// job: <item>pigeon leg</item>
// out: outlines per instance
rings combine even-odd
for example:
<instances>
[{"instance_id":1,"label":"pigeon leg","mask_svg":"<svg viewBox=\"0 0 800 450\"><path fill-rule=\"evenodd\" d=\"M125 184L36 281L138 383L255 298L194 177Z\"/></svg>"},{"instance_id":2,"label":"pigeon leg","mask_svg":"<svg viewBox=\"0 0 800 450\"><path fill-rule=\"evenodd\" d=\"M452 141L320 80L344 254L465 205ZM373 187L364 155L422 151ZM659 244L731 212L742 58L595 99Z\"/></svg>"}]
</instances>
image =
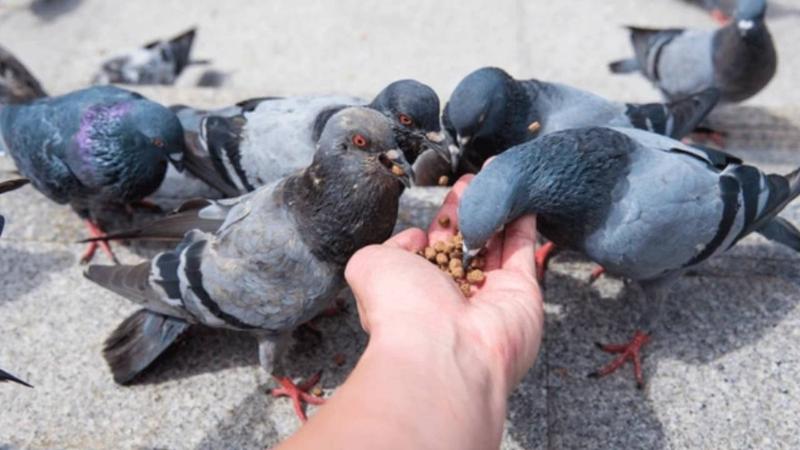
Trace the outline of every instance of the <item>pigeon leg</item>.
<instances>
[{"instance_id":1,"label":"pigeon leg","mask_svg":"<svg viewBox=\"0 0 800 450\"><path fill-rule=\"evenodd\" d=\"M309 392L319 381L321 377L321 371L317 373L305 380L297 384L287 377L283 377L273 376L273 377L280 387L271 390L272 397L278 397L287 396L292 400L295 412L298 417L302 422L306 422L307 418L303 409L303 403L315 405L321 405L325 403L325 399L314 395Z\"/></svg>"},{"instance_id":2,"label":"pigeon leg","mask_svg":"<svg viewBox=\"0 0 800 450\"><path fill-rule=\"evenodd\" d=\"M270 394L274 397L289 397L292 401L295 412L301 421L305 422L307 418L303 409L303 403L317 405L323 404L325 400L310 393L321 377L321 372L318 372L309 378L297 384L287 377L272 375L274 379L278 384L277 388L271 390ZM264 333L259 336L259 357L261 365L268 373L272 373L275 365L279 362L280 356L284 351L290 337L289 333L279 335Z\"/></svg>"},{"instance_id":3,"label":"pigeon leg","mask_svg":"<svg viewBox=\"0 0 800 450\"><path fill-rule=\"evenodd\" d=\"M545 280L545 276L550 259L556 254L558 250L555 244L551 242L547 242L537 249L535 253L535 263L537 280L542 286Z\"/></svg>"},{"instance_id":4,"label":"pigeon leg","mask_svg":"<svg viewBox=\"0 0 800 450\"><path fill-rule=\"evenodd\" d=\"M113 253L108 242L103 240L99 241L93 241L89 243L80 260L81 264L85 264L91 261L98 247L102 249L115 264L119 264L119 262ZM91 238L103 237L105 234L97 225L90 220L86 219L85 223Z\"/></svg>"},{"instance_id":5,"label":"pigeon leg","mask_svg":"<svg viewBox=\"0 0 800 450\"><path fill-rule=\"evenodd\" d=\"M606 271L604 267L599 265L595 267L590 275L589 280L589 284L593 283L598 279L605 274L605 270Z\"/></svg>"},{"instance_id":6,"label":"pigeon leg","mask_svg":"<svg viewBox=\"0 0 800 450\"><path fill-rule=\"evenodd\" d=\"M713 20L722 26L728 25L730 23L731 17L726 14L719 8L713 8L710 13Z\"/></svg>"},{"instance_id":7,"label":"pigeon leg","mask_svg":"<svg viewBox=\"0 0 800 450\"><path fill-rule=\"evenodd\" d=\"M641 353L642 347L650 341L651 335L640 330L636 330L634 336L628 344L605 344L596 343L596 346L606 353L619 354L615 359L600 369L587 375L593 378L603 377L612 373L621 367L629 360L633 361L634 375L639 389L643 389L644 383L641 362Z\"/></svg>"},{"instance_id":8,"label":"pigeon leg","mask_svg":"<svg viewBox=\"0 0 800 450\"><path fill-rule=\"evenodd\" d=\"M710 143L719 148L725 148L726 136L724 132L719 131L706 127L696 127L690 134L688 138L689 144L697 144L702 145Z\"/></svg>"}]
</instances>

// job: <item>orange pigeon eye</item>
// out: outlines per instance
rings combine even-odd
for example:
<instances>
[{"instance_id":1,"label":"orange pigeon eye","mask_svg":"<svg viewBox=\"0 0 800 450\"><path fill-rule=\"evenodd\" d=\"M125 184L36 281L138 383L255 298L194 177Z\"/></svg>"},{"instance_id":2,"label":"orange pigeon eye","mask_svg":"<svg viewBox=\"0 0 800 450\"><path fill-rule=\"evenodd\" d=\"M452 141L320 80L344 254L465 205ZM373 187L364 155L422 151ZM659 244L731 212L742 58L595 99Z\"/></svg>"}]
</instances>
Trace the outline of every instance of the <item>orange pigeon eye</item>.
<instances>
[{"instance_id":1,"label":"orange pigeon eye","mask_svg":"<svg viewBox=\"0 0 800 450\"><path fill-rule=\"evenodd\" d=\"M164 148L165 146L164 142L159 138L154 138L152 141L153 145L159 148Z\"/></svg>"},{"instance_id":2,"label":"orange pigeon eye","mask_svg":"<svg viewBox=\"0 0 800 450\"><path fill-rule=\"evenodd\" d=\"M400 114L398 115L398 119L401 124L407 126L413 125L413 121L411 117L405 114Z\"/></svg>"},{"instance_id":3,"label":"orange pigeon eye","mask_svg":"<svg viewBox=\"0 0 800 450\"><path fill-rule=\"evenodd\" d=\"M365 148L367 145L367 140L364 136L360 134L357 134L353 136L352 141L354 145L360 148Z\"/></svg>"}]
</instances>

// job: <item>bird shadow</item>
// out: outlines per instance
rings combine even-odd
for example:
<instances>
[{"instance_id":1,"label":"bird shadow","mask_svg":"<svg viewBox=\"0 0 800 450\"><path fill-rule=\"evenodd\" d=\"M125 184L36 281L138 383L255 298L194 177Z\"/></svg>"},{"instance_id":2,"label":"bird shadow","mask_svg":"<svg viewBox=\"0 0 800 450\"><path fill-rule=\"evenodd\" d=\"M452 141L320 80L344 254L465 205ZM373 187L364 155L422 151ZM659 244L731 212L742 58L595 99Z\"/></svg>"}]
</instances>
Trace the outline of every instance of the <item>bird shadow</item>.
<instances>
[{"instance_id":1,"label":"bird shadow","mask_svg":"<svg viewBox=\"0 0 800 450\"><path fill-rule=\"evenodd\" d=\"M72 253L64 250L55 250L50 248L38 252L34 252L13 246L3 245L0 251L0 280L3 280L3 288L0 297L0 304L13 301L46 283L52 274L66 269L75 263L75 258Z\"/></svg>"},{"instance_id":2,"label":"bird shadow","mask_svg":"<svg viewBox=\"0 0 800 450\"><path fill-rule=\"evenodd\" d=\"M81 4L83 0L34 0L30 6L31 12L41 20L47 22L54 20L77 9Z\"/></svg>"},{"instance_id":3,"label":"bird shadow","mask_svg":"<svg viewBox=\"0 0 800 450\"><path fill-rule=\"evenodd\" d=\"M779 164L794 160L793 156L797 149L797 143L800 139L800 128L789 118L782 115L774 110L754 106L724 105L716 108L704 121L702 125L709 128L723 133L725 142L725 152L734 149L733 153L740 153L745 152L748 158L748 162L757 161Z\"/></svg>"},{"instance_id":4,"label":"bird shadow","mask_svg":"<svg viewBox=\"0 0 800 450\"><path fill-rule=\"evenodd\" d=\"M536 402L546 402L547 448L577 448L599 443L608 448L663 448L667 446L664 428L659 420L649 394L649 384L642 390L636 389L627 365L620 373L598 380L585 376L609 361L609 357L590 344L595 341L624 342L630 338L646 305L644 294L636 284L606 278L594 286L572 275L551 271L548 275L545 298L548 303L544 349L539 361L543 375L525 379L519 389L523 392L535 390L540 382L545 384L545 400L539 395L513 395L511 401L511 437L523 443L538 443L542 439L531 426L537 416L530 414L513 414L513 410L536 411ZM697 365L711 364L726 354L757 343L791 312L800 301L798 258L794 253L767 243L760 244L751 240L685 275L675 282L669 298L663 305L661 317L653 339L646 349L644 367L646 380L658 372L658 360L678 360ZM570 272L590 270L575 254L563 254L555 263L573 267Z\"/></svg>"}]
</instances>

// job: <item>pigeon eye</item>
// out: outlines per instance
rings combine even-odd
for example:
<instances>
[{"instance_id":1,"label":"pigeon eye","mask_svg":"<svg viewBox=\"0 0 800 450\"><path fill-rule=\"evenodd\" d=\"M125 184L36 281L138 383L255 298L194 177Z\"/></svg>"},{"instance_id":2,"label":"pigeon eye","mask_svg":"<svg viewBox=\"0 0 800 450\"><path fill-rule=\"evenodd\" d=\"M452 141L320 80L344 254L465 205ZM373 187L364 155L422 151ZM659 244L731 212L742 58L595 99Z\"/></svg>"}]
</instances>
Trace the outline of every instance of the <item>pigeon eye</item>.
<instances>
[{"instance_id":1,"label":"pigeon eye","mask_svg":"<svg viewBox=\"0 0 800 450\"><path fill-rule=\"evenodd\" d=\"M407 126L409 126L413 124L413 119L409 116L402 113L398 115L398 119L401 124Z\"/></svg>"},{"instance_id":2,"label":"pigeon eye","mask_svg":"<svg viewBox=\"0 0 800 450\"><path fill-rule=\"evenodd\" d=\"M152 140L152 144L155 146L159 148L164 148L165 146L164 142L159 138L155 138Z\"/></svg>"},{"instance_id":3,"label":"pigeon eye","mask_svg":"<svg viewBox=\"0 0 800 450\"><path fill-rule=\"evenodd\" d=\"M357 147L361 148L365 148L366 147L368 143L366 138L361 134L357 134L352 137L352 143Z\"/></svg>"}]
</instances>

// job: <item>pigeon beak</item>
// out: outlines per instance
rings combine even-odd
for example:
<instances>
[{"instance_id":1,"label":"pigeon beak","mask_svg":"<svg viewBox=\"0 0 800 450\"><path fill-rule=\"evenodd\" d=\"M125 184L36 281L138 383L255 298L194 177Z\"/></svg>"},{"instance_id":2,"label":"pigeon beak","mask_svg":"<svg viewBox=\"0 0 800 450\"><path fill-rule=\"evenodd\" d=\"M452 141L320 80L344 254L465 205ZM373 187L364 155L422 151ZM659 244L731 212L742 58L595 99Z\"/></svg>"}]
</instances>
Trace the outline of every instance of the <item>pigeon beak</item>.
<instances>
[{"instance_id":1,"label":"pigeon beak","mask_svg":"<svg viewBox=\"0 0 800 450\"><path fill-rule=\"evenodd\" d=\"M469 144L471 140L471 136L463 136L457 135L457 140L458 146L462 148Z\"/></svg>"},{"instance_id":2,"label":"pigeon beak","mask_svg":"<svg viewBox=\"0 0 800 450\"><path fill-rule=\"evenodd\" d=\"M462 266L466 268L469 267L469 264L480 251L480 248L476 249L469 249L466 244L462 244L462 254L463 252L462 261Z\"/></svg>"},{"instance_id":3,"label":"pigeon beak","mask_svg":"<svg viewBox=\"0 0 800 450\"><path fill-rule=\"evenodd\" d=\"M453 144L448 145L448 150L450 154L450 160L452 172L453 174L457 174L461 153L461 149L457 146Z\"/></svg>"},{"instance_id":4,"label":"pigeon beak","mask_svg":"<svg viewBox=\"0 0 800 450\"><path fill-rule=\"evenodd\" d=\"M178 152L176 153L172 153L167 156L169 160L178 172L183 172L185 167L183 160L183 156L184 158L183 152Z\"/></svg>"},{"instance_id":5,"label":"pigeon beak","mask_svg":"<svg viewBox=\"0 0 800 450\"><path fill-rule=\"evenodd\" d=\"M408 188L411 188L411 180L414 175L413 169L406 159L402 151L398 149L391 149L381 154L379 158L384 166Z\"/></svg>"},{"instance_id":6,"label":"pigeon beak","mask_svg":"<svg viewBox=\"0 0 800 450\"><path fill-rule=\"evenodd\" d=\"M453 148L457 148L452 142L452 141L448 134L442 131L437 132L429 132L425 134L425 147L426 147L432 150L441 158L452 166L456 166L457 162L458 152L453 153ZM452 160L455 156L456 161Z\"/></svg>"}]
</instances>

